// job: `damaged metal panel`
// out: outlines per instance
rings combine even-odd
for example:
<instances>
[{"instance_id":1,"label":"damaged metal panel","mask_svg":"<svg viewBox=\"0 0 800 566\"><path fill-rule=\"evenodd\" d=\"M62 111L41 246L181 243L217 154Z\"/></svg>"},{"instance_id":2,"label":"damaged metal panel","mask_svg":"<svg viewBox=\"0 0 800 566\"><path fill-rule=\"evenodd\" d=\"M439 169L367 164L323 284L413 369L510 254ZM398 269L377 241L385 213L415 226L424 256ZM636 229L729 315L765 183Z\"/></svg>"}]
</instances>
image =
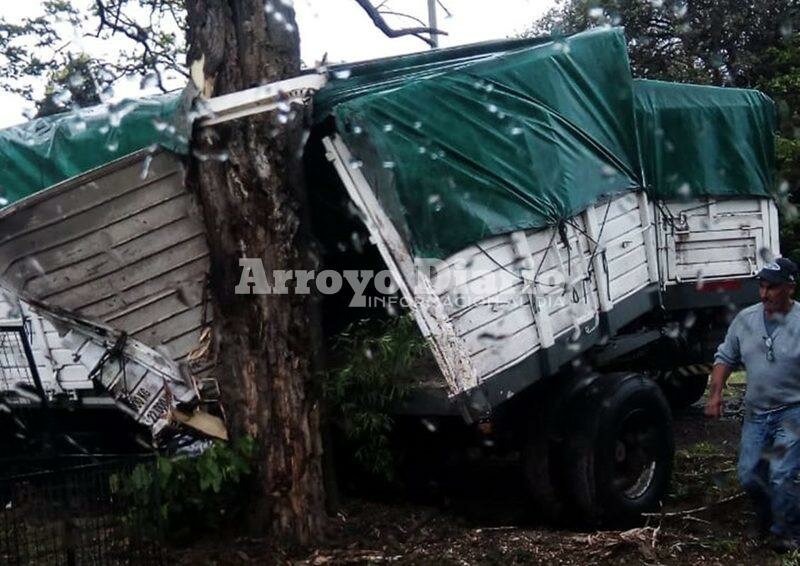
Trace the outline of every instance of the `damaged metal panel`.
<instances>
[{"instance_id":1,"label":"damaged metal panel","mask_svg":"<svg viewBox=\"0 0 800 566\"><path fill-rule=\"evenodd\" d=\"M32 400L45 403L63 396L80 403L98 395L81 386L87 382L95 389L105 391L115 404L139 423L151 429L155 439L165 431L187 426L196 429L195 423L203 427L198 430L206 435L225 438L225 429L220 419L203 411L200 407L202 401L196 381L186 370L185 366L171 360L123 332L41 305L31 305L4 294L2 302L7 313L16 301L18 318L4 320L5 328L15 321L34 354L31 361L36 368L27 367L30 362L13 349L9 339L0 340L0 381L3 385L0 395L11 406L31 403L29 374L37 374L43 399ZM57 331L48 337L26 329L38 327ZM70 352L71 357L64 363L59 363L54 354L58 351ZM69 367L71 380L63 380L63 370ZM75 388L77 376L79 387Z\"/></svg>"},{"instance_id":2,"label":"damaged metal panel","mask_svg":"<svg viewBox=\"0 0 800 566\"><path fill-rule=\"evenodd\" d=\"M3 285L23 298L28 297L69 311L92 320L105 323L158 350L174 360L184 360L198 344L202 330L210 321L211 311L205 300L206 277L209 267L209 253L203 222L193 195L184 188L183 166L179 157L171 153L140 151L18 202L0 211L0 275Z\"/></svg>"}]
</instances>

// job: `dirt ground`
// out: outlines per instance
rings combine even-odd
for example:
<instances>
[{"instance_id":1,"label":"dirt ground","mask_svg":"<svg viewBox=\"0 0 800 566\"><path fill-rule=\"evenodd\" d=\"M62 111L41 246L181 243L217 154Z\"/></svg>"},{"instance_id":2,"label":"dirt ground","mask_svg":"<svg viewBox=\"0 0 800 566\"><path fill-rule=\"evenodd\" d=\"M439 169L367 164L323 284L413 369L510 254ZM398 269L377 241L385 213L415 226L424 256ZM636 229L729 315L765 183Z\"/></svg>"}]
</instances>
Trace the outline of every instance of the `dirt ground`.
<instances>
[{"instance_id":1,"label":"dirt ground","mask_svg":"<svg viewBox=\"0 0 800 566\"><path fill-rule=\"evenodd\" d=\"M744 385L730 385L725 418L714 422L702 416L702 402L675 416L676 459L671 494L661 517L654 517L642 527L624 531L583 532L559 530L526 522L524 505L511 469L493 470L464 494L429 504L353 499L344 502L338 515L332 519L328 541L313 550L289 552L257 540L236 540L224 545L211 544L202 550L203 563L222 564L282 563L311 565L385 563L408 564L606 564L800 564L800 555L777 555L764 543L746 534L753 517L746 500L740 496L734 470L740 423L740 401ZM197 553L177 553L176 563L196 563ZM703 509L688 514L668 515L696 508Z\"/></svg>"}]
</instances>

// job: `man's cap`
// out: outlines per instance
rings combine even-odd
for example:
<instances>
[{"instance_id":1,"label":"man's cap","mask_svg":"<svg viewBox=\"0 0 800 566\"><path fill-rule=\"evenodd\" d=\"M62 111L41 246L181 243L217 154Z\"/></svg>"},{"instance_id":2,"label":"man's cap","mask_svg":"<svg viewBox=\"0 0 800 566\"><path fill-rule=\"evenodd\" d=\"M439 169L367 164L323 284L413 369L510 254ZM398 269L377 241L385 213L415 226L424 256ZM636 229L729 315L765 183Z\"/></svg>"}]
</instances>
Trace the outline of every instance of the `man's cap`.
<instances>
[{"instance_id":1,"label":"man's cap","mask_svg":"<svg viewBox=\"0 0 800 566\"><path fill-rule=\"evenodd\" d=\"M798 266L791 260L787 258L778 258L773 261L766 263L756 276L757 279L776 284L789 283L796 283L798 272Z\"/></svg>"}]
</instances>

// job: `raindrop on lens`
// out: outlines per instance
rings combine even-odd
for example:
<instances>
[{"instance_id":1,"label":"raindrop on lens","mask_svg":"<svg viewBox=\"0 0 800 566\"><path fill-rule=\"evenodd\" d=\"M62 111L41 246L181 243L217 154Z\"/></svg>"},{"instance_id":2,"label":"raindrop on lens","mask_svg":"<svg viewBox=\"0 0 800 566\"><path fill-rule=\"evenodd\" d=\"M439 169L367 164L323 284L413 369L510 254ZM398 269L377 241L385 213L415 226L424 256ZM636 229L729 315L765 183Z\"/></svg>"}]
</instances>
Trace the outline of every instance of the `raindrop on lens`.
<instances>
[{"instance_id":1,"label":"raindrop on lens","mask_svg":"<svg viewBox=\"0 0 800 566\"><path fill-rule=\"evenodd\" d=\"M140 89L148 89L156 86L158 78L156 72L152 72L146 74L142 79L140 83Z\"/></svg>"}]
</instances>

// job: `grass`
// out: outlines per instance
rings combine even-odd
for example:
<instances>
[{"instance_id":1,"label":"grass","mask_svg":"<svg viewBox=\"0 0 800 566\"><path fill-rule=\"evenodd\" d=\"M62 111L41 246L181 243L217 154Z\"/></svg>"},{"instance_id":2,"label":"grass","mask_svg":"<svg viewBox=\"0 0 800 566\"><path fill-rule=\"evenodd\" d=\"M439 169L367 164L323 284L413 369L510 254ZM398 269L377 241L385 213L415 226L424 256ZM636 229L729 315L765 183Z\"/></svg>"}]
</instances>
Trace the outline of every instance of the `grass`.
<instances>
[{"instance_id":1,"label":"grass","mask_svg":"<svg viewBox=\"0 0 800 566\"><path fill-rule=\"evenodd\" d=\"M680 451L682 457L689 458L700 456L710 456L723 455L721 451L720 447L708 441L702 441L693 444L686 448Z\"/></svg>"},{"instance_id":2,"label":"grass","mask_svg":"<svg viewBox=\"0 0 800 566\"><path fill-rule=\"evenodd\" d=\"M742 371L737 371L732 373L727 382L727 385L742 385L746 384L746 372Z\"/></svg>"}]
</instances>

